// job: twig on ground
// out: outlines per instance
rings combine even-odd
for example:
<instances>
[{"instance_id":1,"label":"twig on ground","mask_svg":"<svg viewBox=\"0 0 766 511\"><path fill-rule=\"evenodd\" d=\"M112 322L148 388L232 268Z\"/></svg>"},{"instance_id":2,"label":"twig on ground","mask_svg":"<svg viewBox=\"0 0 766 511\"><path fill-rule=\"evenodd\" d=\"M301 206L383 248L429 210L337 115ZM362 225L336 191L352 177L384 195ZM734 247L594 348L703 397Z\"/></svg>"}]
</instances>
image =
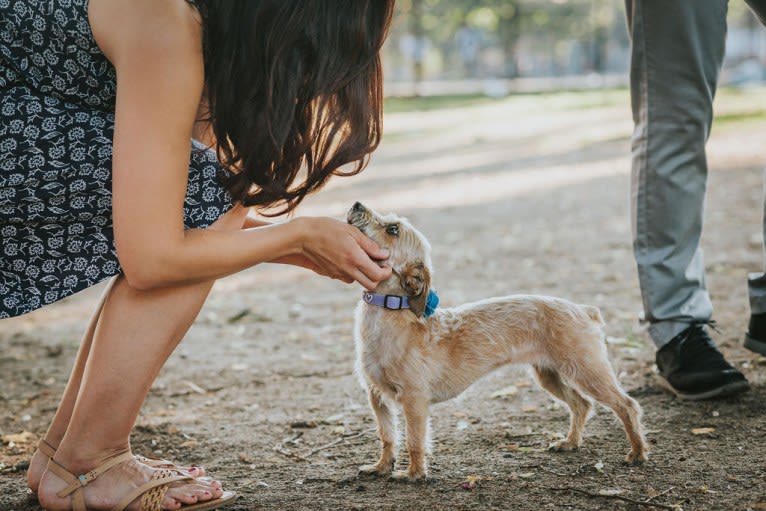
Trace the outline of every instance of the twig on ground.
<instances>
[{"instance_id":1,"label":"twig on ground","mask_svg":"<svg viewBox=\"0 0 766 511\"><path fill-rule=\"evenodd\" d=\"M665 490L654 495L646 499L646 502L649 502L654 499L661 496L666 494L674 489L673 485Z\"/></svg>"},{"instance_id":2,"label":"twig on ground","mask_svg":"<svg viewBox=\"0 0 766 511\"><path fill-rule=\"evenodd\" d=\"M590 492L582 489L571 487L549 487L549 490L558 491L564 491L580 493L590 497L606 498L620 500L642 506L652 507L671 510L672 511L677 511L680 506L673 505L669 505L651 502L648 500L639 500L619 495L602 494Z\"/></svg>"},{"instance_id":3,"label":"twig on ground","mask_svg":"<svg viewBox=\"0 0 766 511\"><path fill-rule=\"evenodd\" d=\"M288 439L281 444L274 447L274 451L287 457L298 461L307 462L309 461L309 457L323 450L328 449L349 440L353 440L376 430L373 428L355 434L339 438L329 443L313 449L306 454L302 455L289 451L284 448L285 444L294 439Z\"/></svg>"},{"instance_id":4,"label":"twig on ground","mask_svg":"<svg viewBox=\"0 0 766 511\"><path fill-rule=\"evenodd\" d=\"M368 433L375 431L375 428L372 428L353 435L347 436L339 438L334 441L311 450L304 456L307 458L321 451L335 446L345 441L354 439L362 436Z\"/></svg>"},{"instance_id":5,"label":"twig on ground","mask_svg":"<svg viewBox=\"0 0 766 511\"><path fill-rule=\"evenodd\" d=\"M274 451L287 457L299 461L308 462L308 459L300 455L286 450L280 445L276 445L274 448Z\"/></svg>"}]
</instances>

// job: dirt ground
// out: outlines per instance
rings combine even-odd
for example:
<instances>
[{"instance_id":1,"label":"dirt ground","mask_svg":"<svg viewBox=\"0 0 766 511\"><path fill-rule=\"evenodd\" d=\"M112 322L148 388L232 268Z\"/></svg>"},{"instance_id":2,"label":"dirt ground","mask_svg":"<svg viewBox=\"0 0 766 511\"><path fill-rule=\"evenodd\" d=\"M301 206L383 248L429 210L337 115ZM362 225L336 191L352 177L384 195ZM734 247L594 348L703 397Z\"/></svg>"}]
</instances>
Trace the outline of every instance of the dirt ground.
<instances>
[{"instance_id":1,"label":"dirt ground","mask_svg":"<svg viewBox=\"0 0 766 511\"><path fill-rule=\"evenodd\" d=\"M372 416L353 371L352 315L361 290L293 268L264 265L218 282L201 314L152 389L136 427L133 443L136 452L202 465L242 496L230 509L338 510L501 509L626 509L766 509L766 360L740 347L748 315L746 274L761 269L763 140L766 133L766 90L723 91L718 101L719 118L709 144L711 167L704 243L708 276L722 350L752 381L752 391L735 400L683 403L658 388L651 345L637 319L641 306L632 254L629 215L629 102L625 90L465 101L407 113L401 103L387 115L385 142L361 176L337 180L302 207L299 213L341 216L355 200L408 216L429 238L433 246L434 282L445 307L500 294L535 293L559 296L599 306L607 322L611 358L623 385L642 404L652 452L649 462L639 468L622 464L628 445L620 425L609 411L600 407L587 428L583 447L575 453L550 453L545 446L567 431L567 411L534 385L524 368L506 367L477 382L459 398L432 408L431 478L415 485L357 477L357 467L374 459L378 451ZM25 491L24 471L37 437L44 433L73 361L80 336L101 289L92 289L33 314L0 323L0 510L33 511L40 509Z\"/></svg>"}]
</instances>

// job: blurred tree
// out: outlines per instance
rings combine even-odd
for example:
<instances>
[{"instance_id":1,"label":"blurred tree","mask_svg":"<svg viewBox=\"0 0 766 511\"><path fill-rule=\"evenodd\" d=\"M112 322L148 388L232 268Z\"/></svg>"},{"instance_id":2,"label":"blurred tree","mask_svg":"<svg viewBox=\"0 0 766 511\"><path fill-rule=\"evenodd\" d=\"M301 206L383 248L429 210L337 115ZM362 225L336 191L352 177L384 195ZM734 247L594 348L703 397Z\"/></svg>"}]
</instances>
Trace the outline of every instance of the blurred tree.
<instances>
[{"instance_id":1,"label":"blurred tree","mask_svg":"<svg viewBox=\"0 0 766 511\"><path fill-rule=\"evenodd\" d=\"M400 15L407 17L410 34L417 38L425 37L449 60L459 56L460 50L455 38L461 29L469 28L479 30L484 36L483 44L499 47L505 60L505 77L514 77L522 74L522 67L519 62L518 43L523 35L534 34L536 40L533 44L536 48L549 51L554 62L557 42L568 40L576 40L591 47L589 60L592 70L603 71L614 17L615 5L621 0L401 0L399 4ZM422 68L414 71L417 78L422 78Z\"/></svg>"},{"instance_id":2,"label":"blurred tree","mask_svg":"<svg viewBox=\"0 0 766 511\"><path fill-rule=\"evenodd\" d=\"M565 74L624 72L627 61L628 42L625 24L624 0L397 0L397 20L391 34L391 46L398 49L396 70L407 69L405 73L398 71L400 79L406 78L418 83L426 77L441 79L472 78L512 78L533 74L537 76L553 76ZM750 28L752 53L759 50L758 37L760 29L749 14L745 2L731 2L729 19Z\"/></svg>"}]
</instances>

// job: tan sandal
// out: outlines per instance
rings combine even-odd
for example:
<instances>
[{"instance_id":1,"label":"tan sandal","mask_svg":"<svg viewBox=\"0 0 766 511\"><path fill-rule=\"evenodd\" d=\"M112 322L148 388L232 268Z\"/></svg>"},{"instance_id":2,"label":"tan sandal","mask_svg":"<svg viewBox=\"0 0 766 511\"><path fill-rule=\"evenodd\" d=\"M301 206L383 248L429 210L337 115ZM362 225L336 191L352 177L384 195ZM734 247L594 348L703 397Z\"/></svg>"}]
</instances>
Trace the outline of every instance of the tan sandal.
<instances>
[{"instance_id":1,"label":"tan sandal","mask_svg":"<svg viewBox=\"0 0 766 511\"><path fill-rule=\"evenodd\" d=\"M43 438L41 438L37 445L37 448L39 451L50 459L55 455L56 449L48 442Z\"/></svg>"},{"instance_id":2,"label":"tan sandal","mask_svg":"<svg viewBox=\"0 0 766 511\"><path fill-rule=\"evenodd\" d=\"M150 481L131 491L121 499L111 511L123 511L132 502L140 497L139 511L161 511L161 504L171 483L182 481L194 481L194 478L176 470L166 469L156 469ZM56 494L60 498L70 497L72 501L73 511L88 511L85 505L84 488L98 477L120 463L135 459L130 450L107 459L101 465L85 474L75 476L51 457L47 469L65 481L69 485ZM181 506L178 511L206 511L216 509L235 500L237 496L236 492L225 491L219 499Z\"/></svg>"},{"instance_id":3,"label":"tan sandal","mask_svg":"<svg viewBox=\"0 0 766 511\"><path fill-rule=\"evenodd\" d=\"M152 468L161 469L171 469L186 474L190 477L198 478L185 469L177 466L176 464L171 461L162 459L155 459L136 454L134 457L137 461ZM37 449L44 455L51 459L52 459L55 454L56 450L52 445L43 438L37 443Z\"/></svg>"}]
</instances>

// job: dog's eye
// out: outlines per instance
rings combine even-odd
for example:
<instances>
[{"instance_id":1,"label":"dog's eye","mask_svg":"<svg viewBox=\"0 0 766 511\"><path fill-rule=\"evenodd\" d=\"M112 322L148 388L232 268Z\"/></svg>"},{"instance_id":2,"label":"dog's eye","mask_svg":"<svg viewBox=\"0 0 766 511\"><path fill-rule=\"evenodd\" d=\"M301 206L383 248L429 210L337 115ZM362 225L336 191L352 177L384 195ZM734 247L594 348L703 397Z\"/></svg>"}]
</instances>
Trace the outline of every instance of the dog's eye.
<instances>
[{"instance_id":1,"label":"dog's eye","mask_svg":"<svg viewBox=\"0 0 766 511\"><path fill-rule=\"evenodd\" d=\"M391 224L386 226L386 233L393 236L398 236L399 234L399 225L397 224Z\"/></svg>"}]
</instances>

